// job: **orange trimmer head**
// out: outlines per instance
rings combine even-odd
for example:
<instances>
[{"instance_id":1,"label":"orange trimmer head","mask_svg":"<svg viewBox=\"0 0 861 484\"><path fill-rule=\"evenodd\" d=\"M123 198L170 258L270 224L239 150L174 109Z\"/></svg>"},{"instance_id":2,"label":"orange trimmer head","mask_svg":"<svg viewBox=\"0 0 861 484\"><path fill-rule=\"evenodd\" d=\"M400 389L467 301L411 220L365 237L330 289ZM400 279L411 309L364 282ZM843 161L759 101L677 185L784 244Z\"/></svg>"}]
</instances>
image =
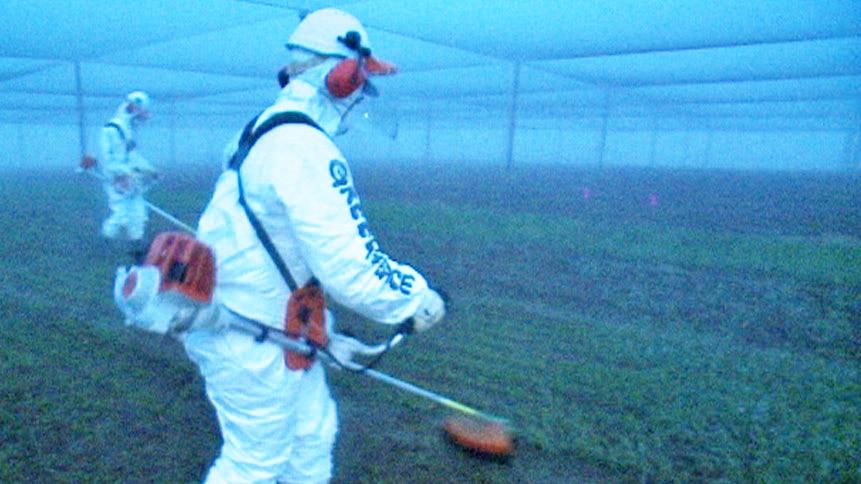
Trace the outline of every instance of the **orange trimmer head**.
<instances>
[{"instance_id":1,"label":"orange trimmer head","mask_svg":"<svg viewBox=\"0 0 861 484\"><path fill-rule=\"evenodd\" d=\"M449 441L476 456L502 460L507 460L513 455L515 446L513 433L503 421L484 418L477 416L462 414L447 417L443 424L443 429Z\"/></svg>"}]
</instances>

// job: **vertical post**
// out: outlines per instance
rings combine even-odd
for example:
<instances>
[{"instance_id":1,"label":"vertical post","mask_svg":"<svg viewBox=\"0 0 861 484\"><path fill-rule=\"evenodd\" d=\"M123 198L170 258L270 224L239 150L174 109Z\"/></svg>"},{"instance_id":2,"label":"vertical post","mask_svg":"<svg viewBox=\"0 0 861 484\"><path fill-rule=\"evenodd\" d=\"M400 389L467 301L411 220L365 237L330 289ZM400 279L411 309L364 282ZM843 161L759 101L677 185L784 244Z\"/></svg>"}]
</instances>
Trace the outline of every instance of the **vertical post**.
<instances>
[{"instance_id":1,"label":"vertical post","mask_svg":"<svg viewBox=\"0 0 861 484\"><path fill-rule=\"evenodd\" d=\"M650 147L649 158L647 166L651 167L655 165L656 160L658 131L659 120L657 114L653 114L652 119L652 130L650 140Z\"/></svg>"},{"instance_id":2,"label":"vertical post","mask_svg":"<svg viewBox=\"0 0 861 484\"><path fill-rule=\"evenodd\" d=\"M519 88L521 65L520 61L516 61L514 65L512 89L509 107L509 118L506 157L506 167L511 168L513 161L514 140L516 131L516 122L518 103Z\"/></svg>"},{"instance_id":3,"label":"vertical post","mask_svg":"<svg viewBox=\"0 0 861 484\"><path fill-rule=\"evenodd\" d=\"M691 136L691 132L690 128L692 125L691 120L687 116L683 116L683 120L684 120L687 127L686 129L680 130L683 137L683 149L681 165L683 167L687 167L692 165L690 152Z\"/></svg>"},{"instance_id":4,"label":"vertical post","mask_svg":"<svg viewBox=\"0 0 861 484\"><path fill-rule=\"evenodd\" d=\"M844 159L843 166L850 170L861 168L861 141L861 130L857 129L846 132L846 139L844 147Z\"/></svg>"},{"instance_id":5,"label":"vertical post","mask_svg":"<svg viewBox=\"0 0 861 484\"><path fill-rule=\"evenodd\" d=\"M176 123L177 119L176 100L172 98L170 103L169 124L169 128L170 132L169 137L171 157L171 165L175 167L177 163L176 142Z\"/></svg>"},{"instance_id":6,"label":"vertical post","mask_svg":"<svg viewBox=\"0 0 861 484\"><path fill-rule=\"evenodd\" d=\"M392 142L396 142L399 134L399 123L400 125L399 111L398 106L399 108L400 103L394 103L393 107L393 111L394 125L392 129L386 130L386 135L390 138Z\"/></svg>"},{"instance_id":7,"label":"vertical post","mask_svg":"<svg viewBox=\"0 0 861 484\"><path fill-rule=\"evenodd\" d=\"M852 157L850 161L850 167L861 170L861 129L855 131L855 139L853 152Z\"/></svg>"},{"instance_id":8,"label":"vertical post","mask_svg":"<svg viewBox=\"0 0 861 484\"><path fill-rule=\"evenodd\" d=\"M74 67L76 86L77 106L78 118L79 136L80 156L83 157L86 153L87 148L86 129L84 106L83 102L82 81L80 62L76 61L75 60Z\"/></svg>"},{"instance_id":9,"label":"vertical post","mask_svg":"<svg viewBox=\"0 0 861 484\"><path fill-rule=\"evenodd\" d=\"M847 171L856 170L861 170L861 101L856 103L855 116L849 122L855 126L847 127L843 153L843 160L840 167Z\"/></svg>"},{"instance_id":10,"label":"vertical post","mask_svg":"<svg viewBox=\"0 0 861 484\"><path fill-rule=\"evenodd\" d=\"M711 167L712 149L713 144L714 128L710 119L705 121L706 127L706 143L703 155L702 167Z\"/></svg>"},{"instance_id":11,"label":"vertical post","mask_svg":"<svg viewBox=\"0 0 861 484\"><path fill-rule=\"evenodd\" d=\"M431 141L432 119L433 110L431 108L432 103L427 103L427 108L425 130L425 161L428 162L432 161L431 158L432 153L431 148Z\"/></svg>"},{"instance_id":12,"label":"vertical post","mask_svg":"<svg viewBox=\"0 0 861 484\"><path fill-rule=\"evenodd\" d=\"M608 127L609 110L611 91L609 87L605 91L605 95L603 107L602 120L598 151L598 166L603 168L607 133Z\"/></svg>"},{"instance_id":13,"label":"vertical post","mask_svg":"<svg viewBox=\"0 0 861 484\"><path fill-rule=\"evenodd\" d=\"M22 123L17 123L17 148L18 158L16 161L18 168L22 169L27 166L27 162L29 158L26 152L25 139L26 134L24 126L26 126Z\"/></svg>"}]
</instances>

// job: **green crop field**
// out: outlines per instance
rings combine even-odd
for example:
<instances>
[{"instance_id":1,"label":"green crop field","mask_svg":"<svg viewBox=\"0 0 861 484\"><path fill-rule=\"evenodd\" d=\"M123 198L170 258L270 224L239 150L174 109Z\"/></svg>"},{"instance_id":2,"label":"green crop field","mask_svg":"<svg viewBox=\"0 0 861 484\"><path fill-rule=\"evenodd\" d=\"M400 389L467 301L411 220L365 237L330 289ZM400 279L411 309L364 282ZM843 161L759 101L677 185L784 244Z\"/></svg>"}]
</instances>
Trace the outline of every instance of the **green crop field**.
<instances>
[{"instance_id":1,"label":"green crop field","mask_svg":"<svg viewBox=\"0 0 861 484\"><path fill-rule=\"evenodd\" d=\"M334 483L844 483L861 482L861 181L857 176L595 169L386 166L358 164L352 166L365 211L382 246L393 258L416 266L452 298L445 324L392 349L377 369L510 421L517 434L517 452L507 463L478 459L445 442L440 423L451 410L360 375L331 369L328 376L342 416ZM199 483L220 446L218 429L201 380L178 342L124 327L110 296L114 269L131 261L122 246L103 241L97 232L106 209L100 188L78 174L37 171L0 175L0 192L5 210L0 229L0 483ZM210 170L177 172L151 191L149 200L193 226L207 200L217 173ZM392 330L364 321L335 304L338 325L372 342L382 341ZM174 228L153 213L149 235Z\"/></svg>"}]
</instances>

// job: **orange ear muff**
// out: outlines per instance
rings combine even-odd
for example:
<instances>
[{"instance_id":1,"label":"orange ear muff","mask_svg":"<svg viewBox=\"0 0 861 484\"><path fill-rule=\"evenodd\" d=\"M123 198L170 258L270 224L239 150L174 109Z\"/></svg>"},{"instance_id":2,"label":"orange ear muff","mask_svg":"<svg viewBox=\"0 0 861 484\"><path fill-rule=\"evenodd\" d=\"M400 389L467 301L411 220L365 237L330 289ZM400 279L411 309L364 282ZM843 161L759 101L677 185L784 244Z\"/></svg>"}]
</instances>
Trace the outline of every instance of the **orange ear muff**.
<instances>
[{"instance_id":1,"label":"orange ear muff","mask_svg":"<svg viewBox=\"0 0 861 484\"><path fill-rule=\"evenodd\" d=\"M143 110L143 108L138 104L134 102L128 102L125 111L129 114L135 115L137 117L144 120L149 119L150 115L149 112Z\"/></svg>"},{"instance_id":2,"label":"orange ear muff","mask_svg":"<svg viewBox=\"0 0 861 484\"><path fill-rule=\"evenodd\" d=\"M327 74L326 81L327 87L330 93L335 97L341 99L349 96L363 85L366 80L366 76L358 60L354 58L348 58L339 63Z\"/></svg>"}]
</instances>

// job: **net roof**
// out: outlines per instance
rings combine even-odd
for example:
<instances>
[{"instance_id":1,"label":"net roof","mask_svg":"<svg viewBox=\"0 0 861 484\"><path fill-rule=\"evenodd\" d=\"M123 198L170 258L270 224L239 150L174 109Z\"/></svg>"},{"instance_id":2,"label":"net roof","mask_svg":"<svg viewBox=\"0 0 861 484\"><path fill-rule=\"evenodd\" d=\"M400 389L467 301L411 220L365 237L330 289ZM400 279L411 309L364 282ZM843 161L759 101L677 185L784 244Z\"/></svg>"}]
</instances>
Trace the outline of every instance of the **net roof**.
<instances>
[{"instance_id":1,"label":"net roof","mask_svg":"<svg viewBox=\"0 0 861 484\"><path fill-rule=\"evenodd\" d=\"M656 126L664 119L713 125L722 123L780 125L834 129L858 129L861 110L861 2L827 0L605 1L514 0L504 1L375 0L350 2L217 0L105 2L81 0L0 0L4 38L0 51L0 123L78 123L78 93L86 112L111 112L128 91L139 89L149 92L161 112L170 111L171 123L195 122L203 117L237 126L249 114L269 104L277 93L276 71L286 61L284 42L305 12L332 5L350 12L366 25L377 55L400 66L399 75L377 81L382 100L405 122L426 122L431 119L477 123L504 118L514 111L521 127L602 115L651 119Z\"/></svg>"}]
</instances>

